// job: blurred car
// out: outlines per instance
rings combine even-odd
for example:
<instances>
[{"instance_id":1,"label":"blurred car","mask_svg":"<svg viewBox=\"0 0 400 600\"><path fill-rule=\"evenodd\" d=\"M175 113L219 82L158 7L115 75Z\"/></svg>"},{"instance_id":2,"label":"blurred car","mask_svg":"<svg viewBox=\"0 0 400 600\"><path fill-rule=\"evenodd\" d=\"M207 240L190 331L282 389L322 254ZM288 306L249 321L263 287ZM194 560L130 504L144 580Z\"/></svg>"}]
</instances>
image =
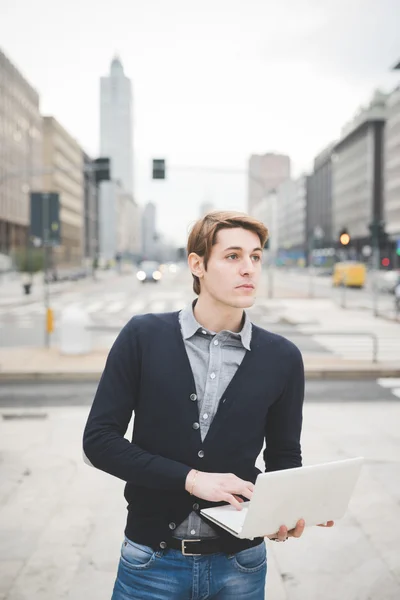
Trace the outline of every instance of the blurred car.
<instances>
[{"instance_id":1,"label":"blurred car","mask_svg":"<svg viewBox=\"0 0 400 600\"><path fill-rule=\"evenodd\" d=\"M349 261L345 261L343 262L339 262L334 265L332 280L333 286L340 286L360 288L364 286L366 279L366 264Z\"/></svg>"},{"instance_id":2,"label":"blurred car","mask_svg":"<svg viewBox=\"0 0 400 600\"><path fill-rule=\"evenodd\" d=\"M155 283L160 281L162 277L162 274L159 267L158 263L154 261L143 261L140 266L136 274L137 279L143 283L148 282L153 282Z\"/></svg>"}]
</instances>

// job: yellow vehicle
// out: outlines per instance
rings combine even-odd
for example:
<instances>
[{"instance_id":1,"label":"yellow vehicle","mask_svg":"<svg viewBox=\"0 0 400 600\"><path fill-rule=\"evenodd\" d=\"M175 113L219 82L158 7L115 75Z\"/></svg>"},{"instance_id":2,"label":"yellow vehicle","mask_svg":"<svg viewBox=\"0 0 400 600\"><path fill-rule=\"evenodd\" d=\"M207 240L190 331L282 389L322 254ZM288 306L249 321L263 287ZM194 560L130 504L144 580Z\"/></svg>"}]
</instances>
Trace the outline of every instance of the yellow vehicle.
<instances>
[{"instance_id":1,"label":"yellow vehicle","mask_svg":"<svg viewBox=\"0 0 400 600\"><path fill-rule=\"evenodd\" d=\"M366 265L362 263L347 261L349 262L339 262L334 265L333 278L333 285L337 286L356 287L361 288L364 286L366 278Z\"/></svg>"}]
</instances>

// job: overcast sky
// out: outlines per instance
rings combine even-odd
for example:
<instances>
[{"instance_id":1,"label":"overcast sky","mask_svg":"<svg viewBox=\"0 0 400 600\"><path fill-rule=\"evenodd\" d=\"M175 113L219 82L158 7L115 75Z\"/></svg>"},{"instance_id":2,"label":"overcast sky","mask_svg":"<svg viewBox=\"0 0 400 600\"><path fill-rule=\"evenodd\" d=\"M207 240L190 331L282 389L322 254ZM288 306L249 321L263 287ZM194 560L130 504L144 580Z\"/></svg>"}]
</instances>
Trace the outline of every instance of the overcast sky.
<instances>
[{"instance_id":1,"label":"overcast sky","mask_svg":"<svg viewBox=\"0 0 400 600\"><path fill-rule=\"evenodd\" d=\"M200 203L206 199L219 208L245 209L247 189L245 175L223 175L180 171L177 167L184 165L225 166L245 170L250 153L283 152L291 156L295 176L310 168L315 154L340 134L341 127L370 96L376 86L389 91L400 79L390 68L400 56L399 17L400 0L201 0L70 0L66 2L47 0L0 0L0 46L40 93L42 113L54 115L77 139L90 154L97 155L99 145L99 77L108 74L110 60L116 53L121 57L126 73L132 80L134 104L135 197L141 205L152 199L158 205L158 227L163 232L183 244L188 225L197 217ZM168 182L152 182L150 178L150 157L167 158Z\"/></svg>"}]
</instances>

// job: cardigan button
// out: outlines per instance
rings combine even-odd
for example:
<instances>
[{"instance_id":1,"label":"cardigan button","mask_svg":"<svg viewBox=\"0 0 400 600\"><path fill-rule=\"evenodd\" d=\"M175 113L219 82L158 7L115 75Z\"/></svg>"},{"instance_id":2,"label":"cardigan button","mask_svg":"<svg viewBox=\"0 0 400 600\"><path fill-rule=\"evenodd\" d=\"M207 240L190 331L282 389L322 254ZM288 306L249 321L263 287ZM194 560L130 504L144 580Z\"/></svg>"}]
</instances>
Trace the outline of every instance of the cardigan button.
<instances>
[{"instance_id":1,"label":"cardigan button","mask_svg":"<svg viewBox=\"0 0 400 600\"><path fill-rule=\"evenodd\" d=\"M198 503L194 503L193 506L193 510L197 511L200 508Z\"/></svg>"},{"instance_id":2,"label":"cardigan button","mask_svg":"<svg viewBox=\"0 0 400 600\"><path fill-rule=\"evenodd\" d=\"M176 529L176 524L174 522L170 522L172 523L169 523L169 528L172 530Z\"/></svg>"},{"instance_id":3,"label":"cardigan button","mask_svg":"<svg viewBox=\"0 0 400 600\"><path fill-rule=\"evenodd\" d=\"M204 451L202 450L201 449L198 453L198 457L201 458L205 457L204 456Z\"/></svg>"},{"instance_id":4,"label":"cardigan button","mask_svg":"<svg viewBox=\"0 0 400 600\"><path fill-rule=\"evenodd\" d=\"M190 400L192 401L196 401L197 399L197 395L194 393L193 392L190 396Z\"/></svg>"},{"instance_id":5,"label":"cardigan button","mask_svg":"<svg viewBox=\"0 0 400 600\"><path fill-rule=\"evenodd\" d=\"M200 426L198 422L194 422L192 426L192 427L194 430L198 430Z\"/></svg>"},{"instance_id":6,"label":"cardigan button","mask_svg":"<svg viewBox=\"0 0 400 600\"><path fill-rule=\"evenodd\" d=\"M167 543L164 541L163 541L159 544L160 546L160 548L165 549L167 547Z\"/></svg>"}]
</instances>

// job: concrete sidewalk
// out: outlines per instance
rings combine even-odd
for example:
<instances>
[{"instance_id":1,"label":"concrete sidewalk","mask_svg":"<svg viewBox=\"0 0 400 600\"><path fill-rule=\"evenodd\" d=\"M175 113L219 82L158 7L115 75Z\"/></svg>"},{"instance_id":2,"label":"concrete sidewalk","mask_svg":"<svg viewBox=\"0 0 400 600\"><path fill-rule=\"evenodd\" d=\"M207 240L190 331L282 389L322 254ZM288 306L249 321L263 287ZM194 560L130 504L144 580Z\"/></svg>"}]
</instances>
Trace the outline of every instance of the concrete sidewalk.
<instances>
[{"instance_id":1,"label":"concrete sidewalk","mask_svg":"<svg viewBox=\"0 0 400 600\"><path fill-rule=\"evenodd\" d=\"M123 482L85 465L82 459L81 438L89 407L49 408L0 409L0 455L2 459L0 474L0 600L110 600L126 518L126 504L123 497ZM365 456L366 462L346 516L331 529L309 528L300 540L291 539L285 545L267 542L268 556L267 600L397 600L400 596L400 481L399 476L400 404L395 402L357 403L321 403L304 405L303 447L304 465L360 455ZM126 437L131 435L132 423Z\"/></svg>"}]
</instances>

